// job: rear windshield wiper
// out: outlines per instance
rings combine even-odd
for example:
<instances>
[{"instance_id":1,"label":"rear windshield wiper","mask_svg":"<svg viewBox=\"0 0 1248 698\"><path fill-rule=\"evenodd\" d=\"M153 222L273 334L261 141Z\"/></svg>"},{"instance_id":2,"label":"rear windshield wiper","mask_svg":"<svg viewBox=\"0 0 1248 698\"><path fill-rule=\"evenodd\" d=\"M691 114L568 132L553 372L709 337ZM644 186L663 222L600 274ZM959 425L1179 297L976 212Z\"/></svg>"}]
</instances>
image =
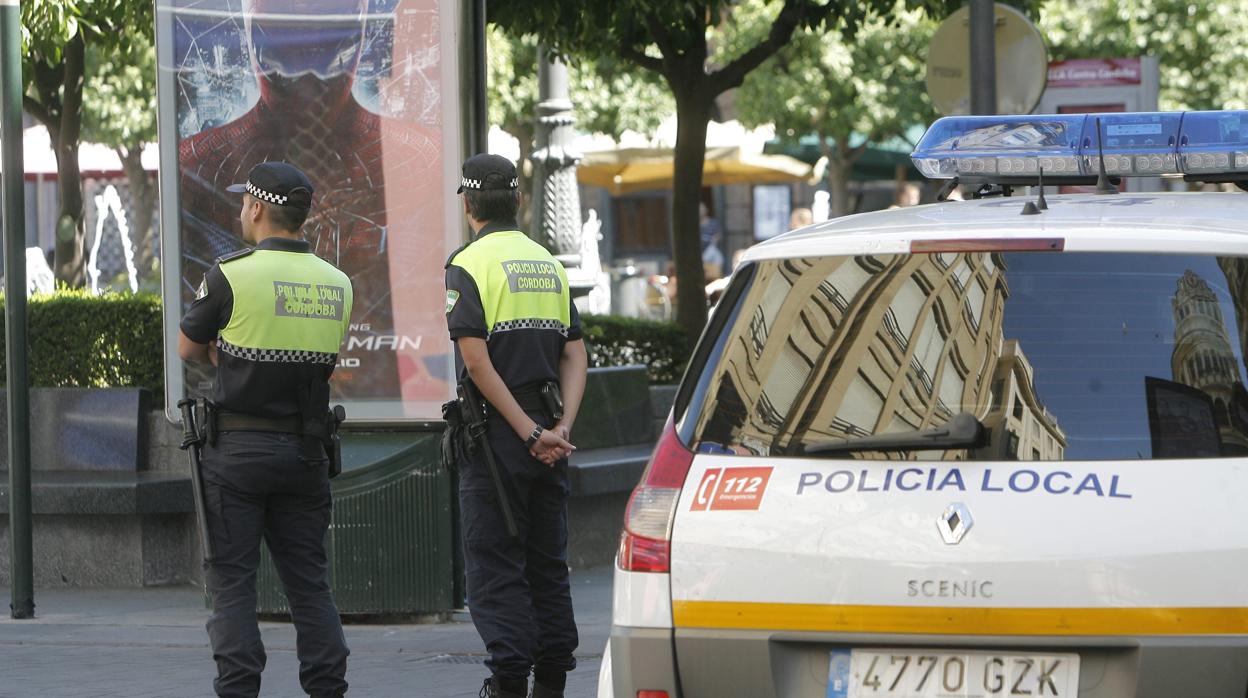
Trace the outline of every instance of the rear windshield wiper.
<instances>
[{"instance_id":1,"label":"rear windshield wiper","mask_svg":"<svg viewBox=\"0 0 1248 698\"><path fill-rule=\"evenodd\" d=\"M939 450L957 448L978 448L987 444L988 433L983 424L969 412L961 412L943 426L921 431L906 433L876 435L852 439L841 439L807 445L804 449L804 455L821 455L875 450L882 451L906 451Z\"/></svg>"}]
</instances>

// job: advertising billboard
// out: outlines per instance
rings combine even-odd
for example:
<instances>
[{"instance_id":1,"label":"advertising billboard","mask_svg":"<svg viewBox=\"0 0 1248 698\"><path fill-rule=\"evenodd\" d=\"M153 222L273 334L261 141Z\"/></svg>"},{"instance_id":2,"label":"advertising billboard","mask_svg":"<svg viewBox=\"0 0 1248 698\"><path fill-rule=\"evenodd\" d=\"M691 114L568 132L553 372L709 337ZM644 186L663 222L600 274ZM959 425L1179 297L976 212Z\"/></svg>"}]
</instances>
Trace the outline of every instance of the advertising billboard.
<instances>
[{"instance_id":1,"label":"advertising billboard","mask_svg":"<svg viewBox=\"0 0 1248 698\"><path fill-rule=\"evenodd\" d=\"M316 254L338 266L352 279L355 301L349 332L332 379L332 399L347 406L349 417L360 421L440 419L439 405L453 394L453 357L444 322L443 263L461 241L462 224L455 195L460 157L458 72L455 39L459 8L456 0L157 0L160 75L161 208L166 329L167 403L188 395L209 395L211 368L182 365L174 352L178 321L214 259L244 247L239 225L240 197L224 188L245 180L252 165L268 160L286 161L304 170L315 186L313 209L302 230Z\"/></svg>"}]
</instances>

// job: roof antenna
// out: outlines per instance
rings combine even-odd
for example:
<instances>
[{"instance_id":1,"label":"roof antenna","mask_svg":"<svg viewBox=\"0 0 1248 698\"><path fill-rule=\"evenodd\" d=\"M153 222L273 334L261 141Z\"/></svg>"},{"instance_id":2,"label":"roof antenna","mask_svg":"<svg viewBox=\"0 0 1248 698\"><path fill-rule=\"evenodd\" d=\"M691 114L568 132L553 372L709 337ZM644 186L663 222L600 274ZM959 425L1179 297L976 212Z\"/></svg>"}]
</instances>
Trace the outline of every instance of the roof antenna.
<instances>
[{"instance_id":1,"label":"roof antenna","mask_svg":"<svg viewBox=\"0 0 1248 698\"><path fill-rule=\"evenodd\" d=\"M1043 174L1043 168L1039 167L1039 193L1036 205L1039 210L1048 210L1047 202L1045 198Z\"/></svg>"},{"instance_id":2,"label":"roof antenna","mask_svg":"<svg viewBox=\"0 0 1248 698\"><path fill-rule=\"evenodd\" d=\"M1101 129L1101 121L1099 117L1096 120L1097 129L1099 165L1099 172L1095 194L1100 195L1110 195L1119 193L1117 188L1110 182L1105 165L1103 151L1103 139Z\"/></svg>"},{"instance_id":3,"label":"roof antenna","mask_svg":"<svg viewBox=\"0 0 1248 698\"><path fill-rule=\"evenodd\" d=\"M1048 208L1044 198L1043 189L1043 170L1041 166L1039 170L1039 189L1040 193L1037 202L1026 201L1020 215L1028 216L1029 215L1037 215Z\"/></svg>"}]
</instances>

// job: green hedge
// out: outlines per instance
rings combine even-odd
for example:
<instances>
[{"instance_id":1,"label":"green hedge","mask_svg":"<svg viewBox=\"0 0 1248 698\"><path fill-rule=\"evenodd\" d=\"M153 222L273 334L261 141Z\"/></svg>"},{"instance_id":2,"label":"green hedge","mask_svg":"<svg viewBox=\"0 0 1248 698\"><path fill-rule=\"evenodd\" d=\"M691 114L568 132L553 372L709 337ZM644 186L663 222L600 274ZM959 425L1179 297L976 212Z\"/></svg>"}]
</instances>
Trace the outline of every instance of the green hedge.
<instances>
[{"instance_id":1,"label":"green hedge","mask_svg":"<svg viewBox=\"0 0 1248 698\"><path fill-rule=\"evenodd\" d=\"M62 290L55 294L33 296L28 303L29 372L31 385L45 387L147 387L157 396L163 395L163 335L160 297L152 294L108 294L96 296L82 290ZM0 380L7 382L4 366L0 365ZM5 337L0 335L0 353L4 348Z\"/></svg>"},{"instance_id":2,"label":"green hedge","mask_svg":"<svg viewBox=\"0 0 1248 698\"><path fill-rule=\"evenodd\" d=\"M680 380L689 358L683 331L676 323L646 320L617 316L588 315L581 316L590 364L595 367L634 364L645 364L649 369L650 383L655 384L673 384Z\"/></svg>"},{"instance_id":3,"label":"green hedge","mask_svg":"<svg viewBox=\"0 0 1248 698\"><path fill-rule=\"evenodd\" d=\"M31 385L45 387L145 387L158 396L163 395L163 339L160 297L152 294L107 294L96 297L85 291L64 290L52 295L31 297L28 304L29 366ZM582 319L591 366L645 364L649 369L652 384L678 383L688 359L683 333L676 324L621 317L586 315ZM4 356L4 337L0 332L0 356ZM0 382L7 379L0 360Z\"/></svg>"}]
</instances>

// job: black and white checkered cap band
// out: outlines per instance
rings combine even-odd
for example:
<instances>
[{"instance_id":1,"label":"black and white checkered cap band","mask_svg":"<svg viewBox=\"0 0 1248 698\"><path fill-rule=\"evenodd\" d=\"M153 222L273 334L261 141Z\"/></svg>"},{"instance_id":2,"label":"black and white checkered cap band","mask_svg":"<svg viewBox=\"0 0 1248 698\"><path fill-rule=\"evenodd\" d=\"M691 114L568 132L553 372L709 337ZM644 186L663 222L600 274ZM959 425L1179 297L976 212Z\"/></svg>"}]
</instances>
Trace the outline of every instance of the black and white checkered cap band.
<instances>
[{"instance_id":1,"label":"black and white checkered cap band","mask_svg":"<svg viewBox=\"0 0 1248 698\"><path fill-rule=\"evenodd\" d=\"M483 186L482 180L461 177L461 182L460 186L466 189L482 190ZM512 178L509 186L513 189L518 188L518 178Z\"/></svg>"},{"instance_id":2,"label":"black and white checkered cap band","mask_svg":"<svg viewBox=\"0 0 1248 698\"><path fill-rule=\"evenodd\" d=\"M337 364L337 354L311 351L260 349L237 346L222 339L217 339L217 345L220 351L237 358L251 361L267 363L306 363L332 365Z\"/></svg>"},{"instance_id":3,"label":"black and white checkered cap band","mask_svg":"<svg viewBox=\"0 0 1248 698\"><path fill-rule=\"evenodd\" d=\"M273 204L285 205L288 199L287 196L275 194L264 190L256 186L252 182L248 181L245 186L248 193L255 197Z\"/></svg>"}]
</instances>

